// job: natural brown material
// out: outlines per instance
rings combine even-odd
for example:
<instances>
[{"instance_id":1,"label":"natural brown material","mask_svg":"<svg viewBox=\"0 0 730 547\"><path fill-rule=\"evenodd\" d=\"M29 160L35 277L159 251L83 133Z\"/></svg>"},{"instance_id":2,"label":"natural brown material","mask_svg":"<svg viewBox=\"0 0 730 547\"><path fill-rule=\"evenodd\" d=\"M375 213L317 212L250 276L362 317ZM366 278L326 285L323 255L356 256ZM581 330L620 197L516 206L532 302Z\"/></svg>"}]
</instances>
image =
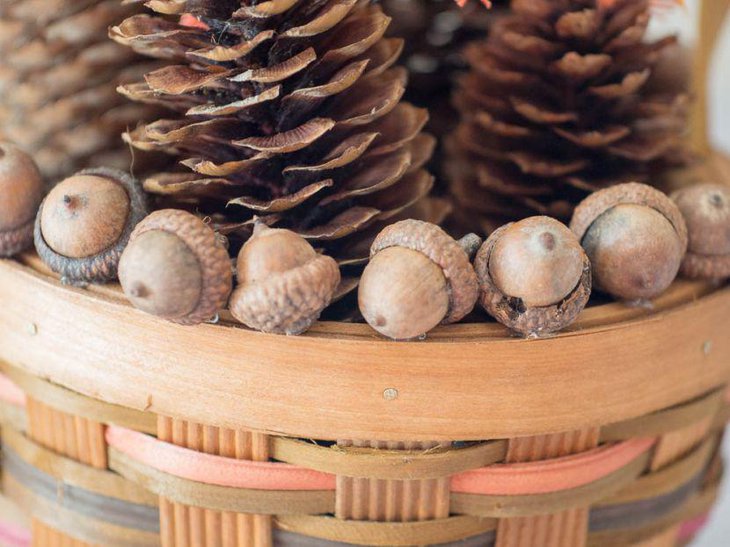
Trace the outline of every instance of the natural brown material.
<instances>
[{"instance_id":1,"label":"natural brown material","mask_svg":"<svg viewBox=\"0 0 730 547\"><path fill-rule=\"evenodd\" d=\"M162 59L167 66L146 74L143 81L121 87L120 92L136 102L158 104L170 110L168 117L129 131L124 138L137 149L166 151L179 161L181 168L147 177L143 186L167 203L206 214L231 237L248 238L256 215L269 226L293 230L342 262L365 262L372 234L365 229L381 224L420 201L430 190L434 180L422 167L430 157L436 140L421 132L429 114L401 101L406 86L406 70L393 67L402 49L402 40L383 37L390 21L377 3L355 0L303 2L222 2L215 0L178 0L147 3L155 14L130 17L110 31L112 38L146 55Z\"/></svg>"},{"instance_id":2,"label":"natural brown material","mask_svg":"<svg viewBox=\"0 0 730 547\"><path fill-rule=\"evenodd\" d=\"M494 232L478 252L474 264L481 287L480 302L486 311L501 323L526 336L538 336L550 334L563 329L574 321L587 304L591 291L591 265L577 238L565 225L550 217L533 217L504 226Z\"/></svg>"},{"instance_id":3,"label":"natural brown material","mask_svg":"<svg viewBox=\"0 0 730 547\"><path fill-rule=\"evenodd\" d=\"M119 278L125 294L136 308L179 324L192 325L211 319L225 305L232 288L232 266L225 246L213 230L204 222L193 214L178 210L161 210L153 213L143 220L135 229L119 263Z\"/></svg>"},{"instance_id":4,"label":"natural brown material","mask_svg":"<svg viewBox=\"0 0 730 547\"><path fill-rule=\"evenodd\" d=\"M31 246L33 239L33 226L36 212L43 198L46 189L38 169L31 157L12 144L0 141L0 257L10 257Z\"/></svg>"},{"instance_id":5,"label":"natural brown material","mask_svg":"<svg viewBox=\"0 0 730 547\"><path fill-rule=\"evenodd\" d=\"M478 247L471 235L464 240L467 250L436 225L416 220L404 220L387 227L377 236L371 248L371 259L363 274L359 289L359 307L364 318L375 330L387 337L398 340L418 338L438 325L457 322L473 310L478 294L478 281L470 262L470 252Z\"/></svg>"},{"instance_id":6,"label":"natural brown material","mask_svg":"<svg viewBox=\"0 0 730 547\"><path fill-rule=\"evenodd\" d=\"M108 39L108 27L123 18L139 11L142 6L118 0L16 0L0 2L0 135L16 143L33 156L47 181L56 182L80 169L101 166L129 169L132 162L137 172L144 164L138 152L133 161L129 149L119 137L123 131L150 117L156 109L147 105L131 105L115 92L116 85L134 81L151 68L148 61Z\"/></svg>"},{"instance_id":7,"label":"natural brown material","mask_svg":"<svg viewBox=\"0 0 730 547\"><path fill-rule=\"evenodd\" d=\"M582 0L519 0L512 3L512 14L498 21L486 41L471 45L465 53L472 70L462 80L454 98L463 118L447 144L451 158L448 169L457 205L471 213L472 222L490 230L508 221L542 213L567 222L575 205L591 192L629 180L650 181L657 172L686 158L684 139L689 101L685 93L664 88L651 90L652 69L666 47L676 42L671 36L653 44L644 40L650 17L651 0L616 0L601 6Z\"/></svg>"},{"instance_id":8,"label":"natural brown material","mask_svg":"<svg viewBox=\"0 0 730 547\"><path fill-rule=\"evenodd\" d=\"M635 183L627 183L597 192L587 198L577 207L570 226L580 240L591 261L595 287L617 298L630 301L652 299L664 292L675 279L688 246L687 226L677 206L663 193L646 185Z\"/></svg>"},{"instance_id":9,"label":"natural brown material","mask_svg":"<svg viewBox=\"0 0 730 547\"><path fill-rule=\"evenodd\" d=\"M281 229L272 229L261 223L257 223L253 235L240 251L237 262L238 285L231 298L230 307L231 313L244 324L254 329L269 333L296 335L303 333L318 319L323 309L329 305L340 282L340 273L336 263L331 257L318 254L306 240L292 231Z\"/></svg>"},{"instance_id":10,"label":"natural brown material","mask_svg":"<svg viewBox=\"0 0 730 547\"><path fill-rule=\"evenodd\" d=\"M682 274L690 278L722 279L730 277L730 187L722 184L706 183L692 186L675 192L671 196L683 215L687 225L689 240L688 250L681 267Z\"/></svg>"},{"instance_id":11,"label":"natural brown material","mask_svg":"<svg viewBox=\"0 0 730 547\"><path fill-rule=\"evenodd\" d=\"M63 282L72 284L99 283L116 278L119 259L135 226L147 214L147 206L144 194L136 180L124 172L103 168L82 171L58 184L49 194L39 208L35 224L35 244L40 256L53 271L61 274Z\"/></svg>"}]
</instances>

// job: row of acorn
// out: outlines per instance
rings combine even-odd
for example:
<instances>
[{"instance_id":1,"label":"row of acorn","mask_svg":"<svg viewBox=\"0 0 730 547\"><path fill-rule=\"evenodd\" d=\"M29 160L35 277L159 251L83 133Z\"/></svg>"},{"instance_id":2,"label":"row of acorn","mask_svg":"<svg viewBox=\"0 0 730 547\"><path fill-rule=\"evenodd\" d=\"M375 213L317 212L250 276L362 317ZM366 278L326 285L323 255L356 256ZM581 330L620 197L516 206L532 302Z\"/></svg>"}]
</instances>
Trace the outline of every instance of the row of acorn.
<instances>
[{"instance_id":1,"label":"row of acorn","mask_svg":"<svg viewBox=\"0 0 730 547\"><path fill-rule=\"evenodd\" d=\"M691 186L669 197L652 187L630 182L593 193L577 207L570 228L550 217L533 217L498 228L484 243L473 233L457 242L436 225L414 220L401 221L385 228L375 239L359 288L359 307L364 318L377 332L394 339L417 339L436 326L461 321L479 303L495 319L524 336L538 336L556 332L572 323L588 302L592 286L622 301L648 301L665 292L681 269L687 277L713 279L730 278L730 187L714 184ZM341 279L334 259L319 253L297 233L259 223L236 261L237 287L233 290L233 273L225 239L200 218L185 211L169 209L150 213L140 183L125 173L103 168L83 171L57 184L44 199L45 187L32 159L12 145L0 143L0 256L13 256L34 242L41 259L67 283L82 285L107 282L118 276L125 294L136 308L180 324L195 324L212 319L227 302L234 317L249 327L266 332L296 335L306 331L333 299Z\"/></svg>"}]
</instances>

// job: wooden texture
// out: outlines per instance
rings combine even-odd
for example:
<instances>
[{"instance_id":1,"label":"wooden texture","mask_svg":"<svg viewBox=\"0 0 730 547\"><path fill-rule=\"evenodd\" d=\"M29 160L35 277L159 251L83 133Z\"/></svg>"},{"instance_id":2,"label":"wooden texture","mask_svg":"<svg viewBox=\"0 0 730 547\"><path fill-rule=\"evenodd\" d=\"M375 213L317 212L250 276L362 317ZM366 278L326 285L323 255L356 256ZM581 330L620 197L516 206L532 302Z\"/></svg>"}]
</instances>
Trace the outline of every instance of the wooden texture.
<instances>
[{"instance_id":1,"label":"wooden texture","mask_svg":"<svg viewBox=\"0 0 730 547\"><path fill-rule=\"evenodd\" d=\"M160 520L162 547L272 547L272 525L271 516L214 511L174 502L162 496L160 500ZM267 436L256 433L222 429L160 416L158 420L158 439L201 452L232 458L256 461L266 461L270 458L269 440Z\"/></svg>"},{"instance_id":2,"label":"wooden texture","mask_svg":"<svg viewBox=\"0 0 730 547\"><path fill-rule=\"evenodd\" d=\"M501 329L491 324L457 326L425 343L394 343L375 338L363 324L350 327L323 325L309 337L278 337L220 325L202 325L192 328L173 325L87 291L69 288L12 261L1 261L0 266L0 357L52 382L111 403L233 429L247 429L320 439L377 438L384 440L435 440L500 438L548 433L629 419L689 400L725 383L730 376L729 288L696 299L707 292L707 285L682 283L657 304L653 314L642 309L640 318L616 322L626 307L609 305L604 310L604 324L572 331L547 340L521 340L500 336ZM395 399L384 398L385 389L398 390Z\"/></svg>"},{"instance_id":3,"label":"wooden texture","mask_svg":"<svg viewBox=\"0 0 730 547\"><path fill-rule=\"evenodd\" d=\"M448 518L450 505L450 482L447 476L432 479L414 480L393 480L358 478L339 475L337 478L335 514L337 518L348 520L388 522L409 522ZM338 446L410 451L425 451L446 447L436 442L388 442L343 440L338 442Z\"/></svg>"},{"instance_id":4,"label":"wooden texture","mask_svg":"<svg viewBox=\"0 0 730 547\"><path fill-rule=\"evenodd\" d=\"M537 516L501 519L497 530L496 547L532 547L538 545L545 547L584 547L587 538L589 511L587 507L578 507L557 513L550 513ZM512 439L509 443L506 463L524 463L563 457L587 451L598 446L599 428L589 428L560 434Z\"/></svg>"}]
</instances>

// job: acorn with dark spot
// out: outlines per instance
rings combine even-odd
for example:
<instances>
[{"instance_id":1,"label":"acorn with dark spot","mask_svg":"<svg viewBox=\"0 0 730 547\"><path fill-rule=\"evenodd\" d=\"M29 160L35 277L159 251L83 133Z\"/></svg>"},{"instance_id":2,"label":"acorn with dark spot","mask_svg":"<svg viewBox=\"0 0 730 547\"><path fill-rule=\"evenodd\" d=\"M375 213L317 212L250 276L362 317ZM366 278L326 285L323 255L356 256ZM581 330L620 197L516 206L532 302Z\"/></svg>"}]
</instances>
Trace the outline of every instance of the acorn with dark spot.
<instances>
[{"instance_id":1,"label":"acorn with dark spot","mask_svg":"<svg viewBox=\"0 0 730 547\"><path fill-rule=\"evenodd\" d=\"M721 280L730 278L730 187L722 184L705 183L692 186L673 193L671 197L679 208L685 219L688 228L689 244L688 251L682 263L681 272L686 277L698 279Z\"/></svg>"},{"instance_id":2,"label":"acorn with dark spot","mask_svg":"<svg viewBox=\"0 0 730 547\"><path fill-rule=\"evenodd\" d=\"M548 335L564 329L574 321L586 305L590 296L592 283L590 263L577 238L567 227L557 220L542 215L506 225L493 232L477 254L474 265L480 284L480 302L483 308L500 323L525 336L536 337Z\"/></svg>"},{"instance_id":3,"label":"acorn with dark spot","mask_svg":"<svg viewBox=\"0 0 730 547\"><path fill-rule=\"evenodd\" d=\"M42 260L55 272L60 274L62 282L81 286L91 283L103 283L116 278L119 260L134 228L148 212L144 192L136 179L121 171L103 168L82 171L62 181L51 190L39 208L36 219L34 235L36 248Z\"/></svg>"}]
</instances>

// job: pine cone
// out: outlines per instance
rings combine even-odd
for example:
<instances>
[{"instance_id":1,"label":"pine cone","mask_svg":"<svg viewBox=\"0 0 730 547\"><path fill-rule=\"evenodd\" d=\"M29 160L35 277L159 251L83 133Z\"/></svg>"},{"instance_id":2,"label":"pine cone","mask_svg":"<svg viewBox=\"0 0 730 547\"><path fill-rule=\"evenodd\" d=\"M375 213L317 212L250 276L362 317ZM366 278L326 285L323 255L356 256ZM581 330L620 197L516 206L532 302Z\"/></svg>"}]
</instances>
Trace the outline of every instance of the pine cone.
<instances>
[{"instance_id":1,"label":"pine cone","mask_svg":"<svg viewBox=\"0 0 730 547\"><path fill-rule=\"evenodd\" d=\"M54 181L82 168L101 165L129 169L131 156L119 135L128 127L132 127L147 115L148 107L127 104L115 91L116 83L138 79L144 71L134 53L110 41L107 35L109 25L132 12L130 6L122 6L118 0L0 0L0 135L15 142L34 156L44 175Z\"/></svg>"},{"instance_id":2,"label":"pine cone","mask_svg":"<svg viewBox=\"0 0 730 547\"><path fill-rule=\"evenodd\" d=\"M406 47L400 61L410 71L410 79L405 98L417 106L427 108L431 117L426 130L435 135L445 135L454 130L459 117L451 104L451 98L457 73L468 68L461 52L469 42L486 37L488 29L496 15L505 11L496 8L503 7L507 0L494 1L494 7L490 12L479 2L470 2L460 9L453 0L383 0L384 11L394 19L387 34L404 38ZM443 180L441 174L442 152L440 143L429 166L431 171L437 174L437 181Z\"/></svg>"},{"instance_id":3,"label":"pine cone","mask_svg":"<svg viewBox=\"0 0 730 547\"><path fill-rule=\"evenodd\" d=\"M113 38L144 54L165 60L166 67L147 74L142 82L121 87L121 92L133 100L166 106L171 116L129 132L125 137L135 148L166 151L180 161L181 169L146 178L145 189L161 196L165 205L192 209L210 216L223 232L246 236L256 214L267 224L292 229L347 264L367 259L367 238L377 223L391 219L428 195L434 180L422 167L431 155L435 139L420 132L428 119L427 112L400 101L406 86L406 70L392 67L402 50L402 40L383 38L390 20L377 5L365 0L331 0L250 2L203 0L161 0L151 3L157 15L131 17L110 31Z\"/></svg>"},{"instance_id":4,"label":"pine cone","mask_svg":"<svg viewBox=\"0 0 730 547\"><path fill-rule=\"evenodd\" d=\"M452 192L462 211L489 231L508 221L535 214L545 214L566 220L575 206L588 192L626 181L647 181L659 170L682 156L682 139L686 124L688 97L678 92L662 95L646 86L662 50L676 40L669 38L650 44L643 41L650 18L650 0L616 0L607 7L597 7L595 0L513 0L512 14L498 22L487 40L473 45L465 52L472 69L461 81L454 99L463 119L447 144L450 157L448 169Z\"/></svg>"}]
</instances>

